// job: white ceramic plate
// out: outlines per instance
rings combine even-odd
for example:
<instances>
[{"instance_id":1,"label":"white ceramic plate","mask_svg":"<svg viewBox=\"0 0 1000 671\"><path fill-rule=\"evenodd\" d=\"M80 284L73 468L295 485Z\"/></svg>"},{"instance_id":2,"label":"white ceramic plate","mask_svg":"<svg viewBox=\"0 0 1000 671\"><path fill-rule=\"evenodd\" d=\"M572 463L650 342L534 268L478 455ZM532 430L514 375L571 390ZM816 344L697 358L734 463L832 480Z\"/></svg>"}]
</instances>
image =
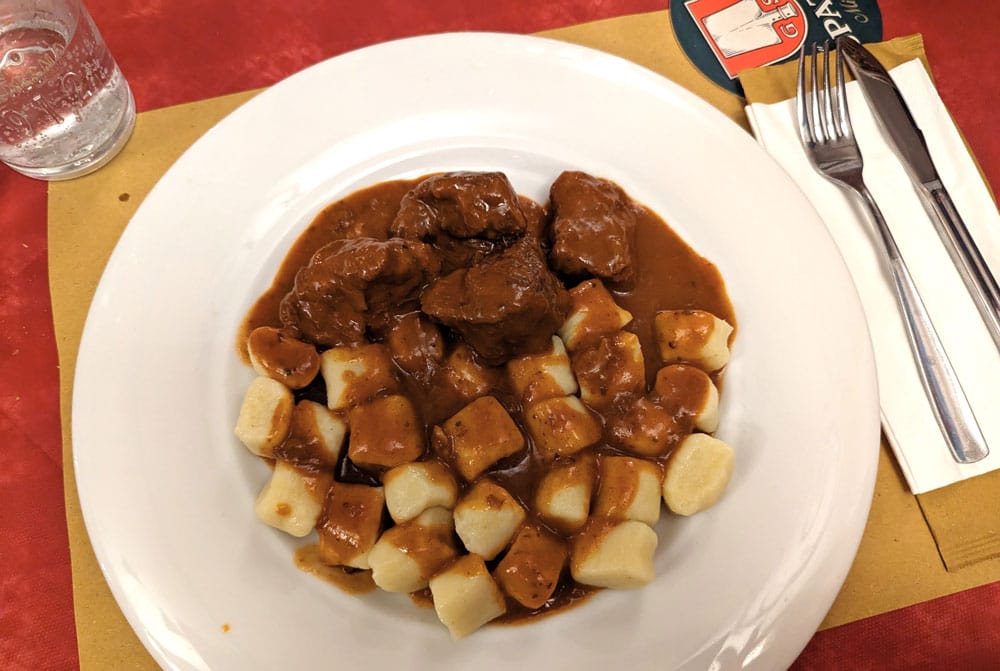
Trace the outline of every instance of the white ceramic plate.
<instances>
[{"instance_id":1,"label":"white ceramic plate","mask_svg":"<svg viewBox=\"0 0 1000 671\"><path fill-rule=\"evenodd\" d=\"M265 91L209 131L163 176L125 231L97 290L81 344L73 403L74 456L82 507L94 549L120 606L156 660L170 669L458 668L637 669L776 669L790 663L812 635L843 581L860 539L873 486L880 425L872 356L860 305L842 261L816 214L791 181L742 130L682 88L629 62L569 44L512 35L448 34L382 44L318 64ZM236 358L233 336L248 305L265 288L289 245L322 206L371 182L450 169L502 169L520 192L545 201L547 184L569 167L617 180L636 199L650 206L722 270L741 326L727 377L719 435L737 449L736 474L721 504L696 518L662 522L654 583L639 591L603 592L580 608L526 627L489 627L456 644L430 611L415 608L405 596L381 594L353 598L293 567L294 541L256 521L251 505L268 472L231 434L249 372Z\"/></svg>"}]
</instances>

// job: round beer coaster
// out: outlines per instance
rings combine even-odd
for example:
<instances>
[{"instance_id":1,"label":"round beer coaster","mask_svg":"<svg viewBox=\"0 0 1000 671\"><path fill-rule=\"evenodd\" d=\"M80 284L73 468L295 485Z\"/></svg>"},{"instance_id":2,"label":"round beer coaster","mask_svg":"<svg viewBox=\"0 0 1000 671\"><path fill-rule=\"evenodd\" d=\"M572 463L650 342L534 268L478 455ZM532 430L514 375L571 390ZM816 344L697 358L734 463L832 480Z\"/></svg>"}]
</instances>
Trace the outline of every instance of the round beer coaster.
<instances>
[{"instance_id":1,"label":"round beer coaster","mask_svg":"<svg viewBox=\"0 0 1000 671\"><path fill-rule=\"evenodd\" d=\"M738 95L743 95L737 76L741 70L783 62L795 58L803 44L819 43L843 35L852 35L862 42L874 42L882 40L882 16L876 0L685 0L671 3L669 8L673 29L685 53L700 71L718 85Z\"/></svg>"}]
</instances>

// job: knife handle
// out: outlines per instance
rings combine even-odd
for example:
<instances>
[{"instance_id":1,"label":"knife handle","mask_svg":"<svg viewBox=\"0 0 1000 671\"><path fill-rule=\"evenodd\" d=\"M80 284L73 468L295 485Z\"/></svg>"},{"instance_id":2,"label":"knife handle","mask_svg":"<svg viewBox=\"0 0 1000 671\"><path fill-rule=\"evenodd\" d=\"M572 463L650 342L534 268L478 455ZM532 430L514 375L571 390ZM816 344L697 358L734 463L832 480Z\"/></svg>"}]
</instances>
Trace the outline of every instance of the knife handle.
<instances>
[{"instance_id":1,"label":"knife handle","mask_svg":"<svg viewBox=\"0 0 1000 671\"><path fill-rule=\"evenodd\" d=\"M925 196L936 219L934 223L940 237L969 292L999 352L1000 350L1000 287L970 234L945 187L939 182L923 188Z\"/></svg>"},{"instance_id":2,"label":"knife handle","mask_svg":"<svg viewBox=\"0 0 1000 671\"><path fill-rule=\"evenodd\" d=\"M864 183L851 184L867 205L874 224L903 314L907 335L916 360L918 373L937 423L956 462L964 464L974 463L988 457L989 449L963 389L932 323L890 230L876 202Z\"/></svg>"}]
</instances>

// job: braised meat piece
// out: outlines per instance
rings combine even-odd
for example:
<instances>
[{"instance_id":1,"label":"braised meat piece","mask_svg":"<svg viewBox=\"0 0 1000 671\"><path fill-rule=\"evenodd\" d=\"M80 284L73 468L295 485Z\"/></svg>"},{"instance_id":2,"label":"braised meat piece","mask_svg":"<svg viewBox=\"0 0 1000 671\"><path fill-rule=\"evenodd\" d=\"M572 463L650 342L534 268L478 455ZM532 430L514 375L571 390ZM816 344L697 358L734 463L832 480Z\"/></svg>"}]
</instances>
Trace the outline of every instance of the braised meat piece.
<instances>
[{"instance_id":1,"label":"braised meat piece","mask_svg":"<svg viewBox=\"0 0 1000 671\"><path fill-rule=\"evenodd\" d=\"M569 312L571 303L568 293L548 269L544 256L536 242L525 236L502 252L489 257L477 266L457 270L435 281L421 296L421 305L424 312L459 333L488 365L498 365L516 356L540 352L551 346L551 334L562 324Z\"/></svg>"},{"instance_id":2,"label":"braised meat piece","mask_svg":"<svg viewBox=\"0 0 1000 671\"><path fill-rule=\"evenodd\" d=\"M473 238L462 239L453 237L445 233L441 233L430 242L441 260L443 274L449 273L457 269L470 267L478 264L492 254L505 248L506 244L502 241Z\"/></svg>"},{"instance_id":3,"label":"braised meat piece","mask_svg":"<svg viewBox=\"0 0 1000 671\"><path fill-rule=\"evenodd\" d=\"M435 239L441 232L456 238L480 238L491 240L524 234L526 224L515 190L505 175L499 172L454 172L431 177L419 183L402 198L399 210L389 231L395 236L425 240Z\"/></svg>"},{"instance_id":4,"label":"braised meat piece","mask_svg":"<svg viewBox=\"0 0 1000 671\"><path fill-rule=\"evenodd\" d=\"M398 239L382 241L370 238L335 240L322 247L314 254L309 263L297 272L293 289L283 299L280 306L280 318L283 325L298 334L302 339L327 347L358 344L362 342L367 328L385 328L393 316L415 309L420 289L440 273L440 262L434 250L421 242Z\"/></svg>"},{"instance_id":5,"label":"braised meat piece","mask_svg":"<svg viewBox=\"0 0 1000 671\"><path fill-rule=\"evenodd\" d=\"M554 217L552 225L553 246L550 257L554 269L572 276L593 276L604 279L622 288L627 288L633 283L634 273L631 265L633 236L636 220L635 205L623 190L612 182L580 172L566 171L561 174L551 186L550 199Z\"/></svg>"},{"instance_id":6,"label":"braised meat piece","mask_svg":"<svg viewBox=\"0 0 1000 671\"><path fill-rule=\"evenodd\" d=\"M505 248L510 240L523 234L528 226L517 195L506 176L498 172L457 172L434 176L420 182L402 198L399 210L390 228L392 234L400 237L418 239L432 244L441 256L444 273L475 265L490 255Z\"/></svg>"},{"instance_id":7,"label":"braised meat piece","mask_svg":"<svg viewBox=\"0 0 1000 671\"><path fill-rule=\"evenodd\" d=\"M439 329L424 315L417 310L396 318L388 329L386 342L393 359L398 366L422 383L427 384L437 372L444 362L445 344Z\"/></svg>"},{"instance_id":8,"label":"braised meat piece","mask_svg":"<svg viewBox=\"0 0 1000 671\"><path fill-rule=\"evenodd\" d=\"M526 221L526 226L525 235L537 240L544 250L548 250L549 234L550 214L547 208L527 197L523 196L519 196L519 201L521 209Z\"/></svg>"}]
</instances>

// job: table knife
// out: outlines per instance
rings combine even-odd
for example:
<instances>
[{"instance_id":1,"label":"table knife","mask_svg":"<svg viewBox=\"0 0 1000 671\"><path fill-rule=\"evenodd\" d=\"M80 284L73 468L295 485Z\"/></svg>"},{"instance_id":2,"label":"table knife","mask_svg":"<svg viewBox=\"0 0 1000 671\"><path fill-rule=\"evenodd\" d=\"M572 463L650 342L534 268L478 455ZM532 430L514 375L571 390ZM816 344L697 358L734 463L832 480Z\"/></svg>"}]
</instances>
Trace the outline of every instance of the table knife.
<instances>
[{"instance_id":1,"label":"table knife","mask_svg":"<svg viewBox=\"0 0 1000 671\"><path fill-rule=\"evenodd\" d=\"M889 139L915 187L933 216L932 221L943 243L976 305L996 346L1000 351L1000 287L975 243L940 178L929 153L923 134L915 122L905 101L890 75L874 56L854 38L840 37L837 41L837 47L844 55L849 68L857 81L882 131Z\"/></svg>"}]
</instances>

